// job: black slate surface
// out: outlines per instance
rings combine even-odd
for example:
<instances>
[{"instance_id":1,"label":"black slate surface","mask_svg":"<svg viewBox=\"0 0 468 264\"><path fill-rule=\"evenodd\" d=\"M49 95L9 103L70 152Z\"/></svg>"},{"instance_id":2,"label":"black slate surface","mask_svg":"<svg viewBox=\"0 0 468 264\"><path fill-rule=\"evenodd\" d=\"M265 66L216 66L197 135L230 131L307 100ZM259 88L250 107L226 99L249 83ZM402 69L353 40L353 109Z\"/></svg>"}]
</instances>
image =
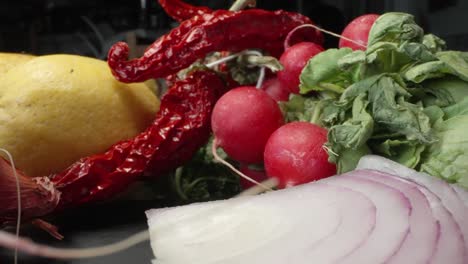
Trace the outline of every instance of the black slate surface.
<instances>
[{"instance_id":1,"label":"black slate surface","mask_svg":"<svg viewBox=\"0 0 468 264\"><path fill-rule=\"evenodd\" d=\"M65 236L64 240L60 241L53 238L43 231L31 226L24 226L21 230L22 236L26 236L31 238L35 241L58 247L73 248L80 248L104 245L118 241L140 231L147 229L146 217L144 211L151 208L162 207L153 201L116 201L111 203L71 209L61 214L46 220L58 226L61 234ZM140 244L125 251L104 257L88 259L70 260L53 260L20 254L18 263L25 264L125 264L129 263L134 264L150 264L153 256L149 241ZM0 248L0 264L13 264L13 255L11 251Z\"/></svg>"}]
</instances>

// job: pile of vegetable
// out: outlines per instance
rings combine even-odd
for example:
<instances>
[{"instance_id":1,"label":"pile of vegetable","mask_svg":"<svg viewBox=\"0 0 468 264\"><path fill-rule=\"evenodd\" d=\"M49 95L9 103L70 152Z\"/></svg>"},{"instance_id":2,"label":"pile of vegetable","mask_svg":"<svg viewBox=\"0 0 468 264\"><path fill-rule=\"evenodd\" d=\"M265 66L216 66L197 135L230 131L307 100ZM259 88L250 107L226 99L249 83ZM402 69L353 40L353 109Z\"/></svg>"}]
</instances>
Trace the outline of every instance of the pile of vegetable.
<instances>
[{"instance_id":1,"label":"pile of vegetable","mask_svg":"<svg viewBox=\"0 0 468 264\"><path fill-rule=\"evenodd\" d=\"M431 34L424 35L423 31L414 21L412 15L401 13L388 13L380 16L371 27L368 38L367 49L354 51L350 48L328 49L311 59L301 73L300 93L304 96L295 96L285 105L289 121L300 120L315 123L328 129L328 139L326 144L330 161L337 164L338 173L346 172L354 169L359 158L370 153L377 154L391 159L404 165L457 184L464 187L468 187L466 135L464 131L465 124L468 87L468 55L463 52L447 50L443 40Z\"/></svg>"},{"instance_id":2,"label":"pile of vegetable","mask_svg":"<svg viewBox=\"0 0 468 264\"><path fill-rule=\"evenodd\" d=\"M256 196L249 196L172 208L156 209L147 212L152 247L156 258L153 263L202 263L206 264L223 263L292 263L296 264L317 263L358 263L362 264L389 263L468 263L468 242L468 207L467 192L436 178L415 171L389 160L375 156L367 156L362 159L357 170L304 185Z\"/></svg>"},{"instance_id":3,"label":"pile of vegetable","mask_svg":"<svg viewBox=\"0 0 468 264\"><path fill-rule=\"evenodd\" d=\"M463 133L468 117L468 55L462 52L446 50L444 40L424 32L407 13L367 14L350 23L342 34L339 48L323 49L323 32L309 18L297 13L256 9L220 10L192 6L179 0L161 0L161 6L181 24L158 39L139 58L128 60L129 46L121 41L109 50L108 65L117 81L128 83L163 77L170 88L162 97L160 109L151 125L133 138L115 143L103 153L81 158L66 169L48 176L28 177L5 160L0 159L0 194L4 195L0 209L0 225L17 221L17 195L29 205L21 210L25 219L29 220L90 202L104 201L117 195L138 180L166 179L152 184L168 183L181 201L187 203L231 197L256 184L240 198L148 211L150 232L129 239L134 243L150 236L157 263L308 263L312 260L321 263L466 263L468 259L468 207L467 203L468 173L468 134ZM0 231L0 244L47 257L72 258L88 257L113 252L110 248L89 252L58 250L34 245L30 241L18 240ZM252 197L250 193L270 191L276 188L287 189ZM248 5L249 1L236 1L235 7ZM18 193L15 185L17 178L22 191Z\"/></svg>"},{"instance_id":4,"label":"pile of vegetable","mask_svg":"<svg viewBox=\"0 0 468 264\"><path fill-rule=\"evenodd\" d=\"M234 85L239 85L228 73L220 73L203 65L191 65L216 51L238 52L248 49L261 49L277 55L283 51L283 42L289 32L299 25L311 23L310 19L300 14L280 10L275 12L258 9L249 9L240 11L218 10L208 10L199 14L194 14L168 33L157 40L148 48L142 57L127 61L128 45L122 42L117 43L109 50L108 61L109 68L120 84L144 81L148 79L165 78L171 79L168 91L162 96L160 107L151 124L132 138L119 139L105 150L99 153L86 154L65 167L46 175L29 175L20 169L13 167L12 161L0 159L0 190L2 205L0 209L0 226L9 225L18 221L19 199L28 203L21 211L23 221L28 221L48 215L58 211L92 202L105 201L118 195L124 191L133 183L140 180L159 178L185 164L207 143L211 132L211 115L214 105L219 97ZM253 19L257 22L255 27L248 26ZM221 34L229 25L229 34ZM262 25L273 29L265 32ZM181 79L177 74L181 71L185 72ZM110 135L103 134L98 136L105 138ZM74 74L73 67L67 73ZM41 71L47 71L49 67L44 67ZM13 116L2 115L3 119ZM57 235L54 230L49 230L52 234ZM84 94L90 90L83 89ZM36 75L32 71L31 78ZM58 78L64 77L61 73Z\"/></svg>"}]
</instances>

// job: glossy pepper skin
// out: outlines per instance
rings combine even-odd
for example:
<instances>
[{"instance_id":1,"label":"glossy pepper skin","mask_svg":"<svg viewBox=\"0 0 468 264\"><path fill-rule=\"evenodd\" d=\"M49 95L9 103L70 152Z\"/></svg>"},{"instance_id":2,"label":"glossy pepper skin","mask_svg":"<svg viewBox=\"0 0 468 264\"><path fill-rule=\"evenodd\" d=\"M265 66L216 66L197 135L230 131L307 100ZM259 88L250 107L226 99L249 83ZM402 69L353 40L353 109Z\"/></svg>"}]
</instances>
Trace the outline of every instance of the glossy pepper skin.
<instances>
[{"instance_id":1,"label":"glossy pepper skin","mask_svg":"<svg viewBox=\"0 0 468 264\"><path fill-rule=\"evenodd\" d=\"M116 79L123 82L138 82L153 78L162 78L174 74L214 51L229 51L236 52L248 49L262 49L275 56L279 56L283 50L283 42L287 34L296 27L303 24L311 23L310 19L300 14L288 12L282 10L272 11L257 9L238 11L217 10L212 13L195 16L183 22L179 26L150 45L141 58L128 60L129 47L126 43L120 42L112 46L108 54L108 63Z\"/></svg>"},{"instance_id":2,"label":"glossy pepper skin","mask_svg":"<svg viewBox=\"0 0 468 264\"><path fill-rule=\"evenodd\" d=\"M203 6L195 6L179 0L158 0L162 8L163 8L167 15L180 22L184 21L198 15L208 14L213 12L213 10L207 7Z\"/></svg>"},{"instance_id":3,"label":"glossy pepper skin","mask_svg":"<svg viewBox=\"0 0 468 264\"><path fill-rule=\"evenodd\" d=\"M77 205L82 203L105 200L120 192L137 179L141 177L145 171L151 171L152 175L159 175L174 169L188 161L199 148L208 141L210 133L210 118L212 109L219 95L224 89L225 85L223 80L216 73L209 71L196 71L188 75L186 79L176 82L161 99L161 106L156 118L149 128L131 140L119 142L103 154L87 157L77 162L63 172L53 177L52 181L63 195L58 206Z\"/></svg>"},{"instance_id":4,"label":"glossy pepper skin","mask_svg":"<svg viewBox=\"0 0 468 264\"><path fill-rule=\"evenodd\" d=\"M102 201L113 197L148 172L156 176L176 168L191 159L197 150L206 143L210 135L211 127L210 121L212 109L217 99L226 88L225 83L217 74L211 71L199 70L189 74L186 79L176 82L161 99L160 109L152 125L133 139L116 143L104 153L91 156L82 159L73 164L62 172L49 177L28 178L21 180L22 198L29 207L23 207L23 219L32 219L60 210L90 202ZM2 160L0 168L0 183L8 183L9 200L0 199L0 226L9 223L16 219L17 205L15 182L10 164ZM4 195L3 186L0 186L0 195Z\"/></svg>"}]
</instances>

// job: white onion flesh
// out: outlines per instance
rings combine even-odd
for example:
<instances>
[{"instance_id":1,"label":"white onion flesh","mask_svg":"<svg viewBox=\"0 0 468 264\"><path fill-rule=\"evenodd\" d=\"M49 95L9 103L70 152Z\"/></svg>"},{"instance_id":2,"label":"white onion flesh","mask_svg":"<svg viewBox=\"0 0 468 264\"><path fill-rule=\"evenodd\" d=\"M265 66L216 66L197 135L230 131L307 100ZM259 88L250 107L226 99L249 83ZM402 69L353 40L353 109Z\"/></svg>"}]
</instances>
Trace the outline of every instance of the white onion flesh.
<instances>
[{"instance_id":1,"label":"white onion flesh","mask_svg":"<svg viewBox=\"0 0 468 264\"><path fill-rule=\"evenodd\" d=\"M428 200L424 194L418 189L418 185L412 182L383 173L372 171L359 171L348 175L381 183L401 191L409 200L411 204L416 206L412 206L412 210L410 216L410 232L406 238L398 252L389 259L386 263L395 263L395 264L407 262L416 264L421 263L429 263L436 249L440 234L440 227L437 221L434 217Z\"/></svg>"},{"instance_id":2,"label":"white onion flesh","mask_svg":"<svg viewBox=\"0 0 468 264\"><path fill-rule=\"evenodd\" d=\"M451 259L453 264L460 264L465 263L465 244L460 226L458 225L453 216L442 204L440 198L430 191L422 187L419 187L420 191L424 194L429 201L434 218L439 222L439 237L436 249L432 257L431 263L436 264L447 264L447 259Z\"/></svg>"},{"instance_id":3,"label":"white onion flesh","mask_svg":"<svg viewBox=\"0 0 468 264\"><path fill-rule=\"evenodd\" d=\"M157 209L148 212L150 232L155 239L151 240L152 248L157 254L158 259L155 263L283 263L287 262L291 258L317 246L335 241L336 233L349 232L349 226L344 226L343 221L348 225L362 220L361 226L353 227L357 231L352 243L345 244L342 252L351 252L367 239L375 224L375 207L366 197L345 188L330 186L323 184L316 184L309 186L300 186L298 192L292 189L273 194L267 194L259 196L234 199L227 201L206 203L182 207L172 210L165 210L161 212ZM291 235L295 237L297 244L281 243ZM354 201L356 206L352 208L344 206L346 200ZM329 252L321 257L337 258L336 252ZM317 226L321 230L300 228L308 225ZM307 200L307 207L304 211L303 204L296 201ZM228 207L224 206L224 202L230 202ZM273 255L269 252L283 252ZM323 203L323 197L327 197L327 201ZM298 213L302 217L295 217ZM259 237L268 238L259 240ZM326 250L331 251L327 246Z\"/></svg>"},{"instance_id":4,"label":"white onion flesh","mask_svg":"<svg viewBox=\"0 0 468 264\"><path fill-rule=\"evenodd\" d=\"M454 212L455 208L466 208L462 201L466 191L454 188L442 181L425 180L421 177L431 177L402 169L400 165L380 160L376 164L373 156L360 163L361 168L371 167L336 176L317 182L256 196L235 198L227 200L189 205L180 207L149 210L147 214L153 252L156 257L155 264L263 264L356 263L360 264L371 263L467 263L462 227L468 226L468 218L460 218L465 212ZM448 202L458 202L459 204L447 206Z\"/></svg>"},{"instance_id":5,"label":"white onion flesh","mask_svg":"<svg viewBox=\"0 0 468 264\"><path fill-rule=\"evenodd\" d=\"M362 158L359 162L357 169L372 169L391 174L403 178L408 179L424 187L434 193L440 200L445 208L450 212L460 228L463 238L465 246L464 253L465 259L464 263L468 263L468 209L463 202L461 198L463 195L457 193L454 189L454 187L439 179L431 176L424 173L420 173L392 161L379 156L370 155Z\"/></svg>"},{"instance_id":6,"label":"white onion flesh","mask_svg":"<svg viewBox=\"0 0 468 264\"><path fill-rule=\"evenodd\" d=\"M407 197L400 191L382 184L364 179L346 176L340 177L333 177L322 180L329 184L347 187L368 196L374 203L377 209L377 222L374 230L365 243L351 254L342 259L340 263L357 263L366 264L383 263L390 259L401 247L410 230L409 217L412 210L411 205ZM351 172L350 175L360 172ZM382 244L380 241L386 241Z\"/></svg>"},{"instance_id":7,"label":"white onion flesh","mask_svg":"<svg viewBox=\"0 0 468 264\"><path fill-rule=\"evenodd\" d=\"M457 186L452 186L455 191L460 199L464 204L467 209L468 209L468 192L461 187Z\"/></svg>"}]
</instances>

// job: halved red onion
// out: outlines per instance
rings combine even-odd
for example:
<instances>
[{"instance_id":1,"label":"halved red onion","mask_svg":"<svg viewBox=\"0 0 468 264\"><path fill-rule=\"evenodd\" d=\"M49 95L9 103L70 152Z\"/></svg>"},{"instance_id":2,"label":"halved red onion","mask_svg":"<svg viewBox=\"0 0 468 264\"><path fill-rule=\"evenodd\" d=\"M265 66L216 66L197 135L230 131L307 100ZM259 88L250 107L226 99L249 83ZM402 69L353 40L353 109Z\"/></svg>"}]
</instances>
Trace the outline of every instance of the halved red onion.
<instances>
[{"instance_id":1,"label":"halved red onion","mask_svg":"<svg viewBox=\"0 0 468 264\"><path fill-rule=\"evenodd\" d=\"M459 197L466 197L464 189L458 189L436 179L425 180L426 175L419 174L387 160L366 157L360 166L367 166L373 169L363 169L300 186L256 196L242 197L221 201L196 204L168 209L155 209L147 212L153 250L157 258L154 263L231 264L270 264L349 263L446 263L457 264L468 263L465 258L465 243L461 227L468 225L468 218L456 218L454 208L465 208ZM448 206L449 202L459 201L459 205Z\"/></svg>"},{"instance_id":2,"label":"halved red onion","mask_svg":"<svg viewBox=\"0 0 468 264\"><path fill-rule=\"evenodd\" d=\"M453 264L460 264L465 263L465 244L462 232L460 227L453 217L453 215L443 206L439 197L424 187L419 187L419 190L425 195L428 200L432 210L434 218L438 221L440 230L439 237L436 250L435 250L430 263L435 264L446 264L449 259Z\"/></svg>"},{"instance_id":3,"label":"halved red onion","mask_svg":"<svg viewBox=\"0 0 468 264\"><path fill-rule=\"evenodd\" d=\"M285 263L295 256L303 256L303 253L325 244L332 246L331 242L338 241L340 234L352 235L347 243L340 242L334 247L321 247L325 251L318 254L324 258L333 259L352 251L365 241L375 225L375 207L365 196L346 188L317 184L257 196L241 198L224 201L198 204L166 210L155 209L147 212L152 240L152 246L158 260L154 263L164 263L165 258L177 263ZM296 243L283 243L293 235ZM346 206L348 201L354 201L355 207ZM304 209L302 201L308 202ZM323 197L328 197L327 202L323 202ZM350 227L356 232L350 234ZM336 248L342 249L337 255ZM358 222L360 226L350 226ZM309 225L315 228L302 228Z\"/></svg>"},{"instance_id":4,"label":"halved red onion","mask_svg":"<svg viewBox=\"0 0 468 264\"><path fill-rule=\"evenodd\" d=\"M468 192L464 189L462 187L456 186L452 186L452 187L457 194L460 199L464 204L467 209L468 209Z\"/></svg>"},{"instance_id":5,"label":"halved red onion","mask_svg":"<svg viewBox=\"0 0 468 264\"><path fill-rule=\"evenodd\" d=\"M374 171L359 171L359 173L350 174L350 176L369 180L382 183L388 186L401 191L409 200L412 206L412 210L410 216L410 232L406 238L398 252L389 259L386 263L410 263L417 264L429 263L434 252L435 252L440 235L440 227L437 221L434 217L428 200L424 194L419 190L418 185L413 182L387 174Z\"/></svg>"},{"instance_id":6,"label":"halved red onion","mask_svg":"<svg viewBox=\"0 0 468 264\"><path fill-rule=\"evenodd\" d=\"M460 197L465 196L462 194L458 194L454 189L454 187L439 179L424 173L420 173L416 171L392 161L379 156L370 155L362 158L357 167L359 169L372 169L398 176L398 177L410 180L433 192L440 200L444 207L450 212L460 228L462 234L465 247L464 257L465 263L468 263L468 209Z\"/></svg>"},{"instance_id":7,"label":"halved red onion","mask_svg":"<svg viewBox=\"0 0 468 264\"><path fill-rule=\"evenodd\" d=\"M362 193L371 199L377 208L377 221L375 229L364 244L349 255L339 261L341 263L358 263L362 264L369 263L384 263L398 252L410 231L409 217L412 209L408 198L400 191L380 183L348 176L356 173L358 174L362 172L352 172L343 175L324 179L323 182L334 185L350 188L355 191Z\"/></svg>"},{"instance_id":8,"label":"halved red onion","mask_svg":"<svg viewBox=\"0 0 468 264\"><path fill-rule=\"evenodd\" d=\"M336 231L331 235L317 244L308 246L302 255L296 255L297 258L304 258L313 259L315 263L333 263L351 253L365 243L375 228L376 222L376 215L377 209L374 204L369 198L362 194L345 187L334 186L317 182L315 190L312 190L314 194L322 197L329 197L327 202L336 205L341 213L341 217L340 224ZM346 206L351 201L353 201L354 206ZM291 261L296 257L291 257ZM311 186L306 187L310 190Z\"/></svg>"}]
</instances>

